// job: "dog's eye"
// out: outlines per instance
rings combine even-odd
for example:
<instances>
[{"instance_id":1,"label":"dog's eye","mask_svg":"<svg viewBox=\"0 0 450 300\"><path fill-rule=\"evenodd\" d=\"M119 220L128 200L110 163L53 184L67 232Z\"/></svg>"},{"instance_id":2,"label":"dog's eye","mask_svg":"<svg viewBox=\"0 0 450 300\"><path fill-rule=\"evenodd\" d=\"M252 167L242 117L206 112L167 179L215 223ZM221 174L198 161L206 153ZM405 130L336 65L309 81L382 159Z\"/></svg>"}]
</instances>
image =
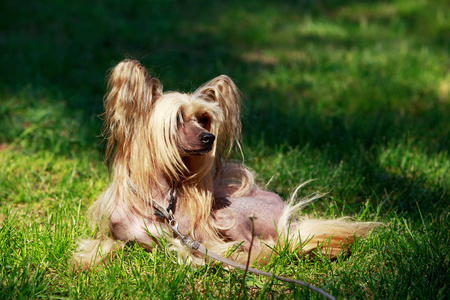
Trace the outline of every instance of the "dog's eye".
<instances>
[{"instance_id":1,"label":"dog's eye","mask_svg":"<svg viewBox=\"0 0 450 300\"><path fill-rule=\"evenodd\" d=\"M207 116L202 116L198 121L200 125L203 125L201 126L206 127L208 125L209 121L209 117Z\"/></svg>"}]
</instances>

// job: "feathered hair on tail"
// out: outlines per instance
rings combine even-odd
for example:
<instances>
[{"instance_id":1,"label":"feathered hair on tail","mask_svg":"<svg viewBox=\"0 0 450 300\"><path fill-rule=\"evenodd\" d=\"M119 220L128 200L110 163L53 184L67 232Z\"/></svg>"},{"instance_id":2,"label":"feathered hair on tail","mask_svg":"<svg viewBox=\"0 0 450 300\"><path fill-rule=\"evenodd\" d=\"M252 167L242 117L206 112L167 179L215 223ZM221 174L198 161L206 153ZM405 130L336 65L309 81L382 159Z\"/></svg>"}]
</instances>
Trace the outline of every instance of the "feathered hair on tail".
<instances>
[{"instance_id":1,"label":"feathered hair on tail","mask_svg":"<svg viewBox=\"0 0 450 300\"><path fill-rule=\"evenodd\" d=\"M318 248L324 254L330 257L334 257L342 251L346 246L352 243L358 238L366 236L371 230L382 225L382 223L376 222L357 222L348 217L343 217L336 219L311 219L305 216L294 218L303 207L325 195L326 194L314 194L301 200L295 204L298 190L311 181L311 180L303 183L296 188L292 194L278 222L279 245L283 245L284 243L288 243L291 251L296 251L301 250L301 254L306 254Z\"/></svg>"}]
</instances>

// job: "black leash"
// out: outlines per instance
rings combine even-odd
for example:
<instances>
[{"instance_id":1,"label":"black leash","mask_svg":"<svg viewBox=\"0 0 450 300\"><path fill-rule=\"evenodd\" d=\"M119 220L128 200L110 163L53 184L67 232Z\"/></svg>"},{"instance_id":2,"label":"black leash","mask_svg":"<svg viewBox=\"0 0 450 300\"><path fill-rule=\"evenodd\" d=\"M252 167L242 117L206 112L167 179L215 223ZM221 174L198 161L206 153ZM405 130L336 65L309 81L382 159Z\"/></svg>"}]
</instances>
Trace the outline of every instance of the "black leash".
<instances>
[{"instance_id":1,"label":"black leash","mask_svg":"<svg viewBox=\"0 0 450 300\"><path fill-rule=\"evenodd\" d=\"M187 245L191 249L198 251L206 256L244 271L248 270L249 272L271 278L273 277L278 280L303 286L308 288L322 295L328 299L335 300L335 297L323 290L303 281L285 278L271 273L248 267L236 262L221 256L216 253L206 249L205 246L194 240L190 236L181 234L178 229L178 222L174 219L172 209L176 191L174 188L168 195L169 201L169 207L165 208L155 201L153 199L152 203L155 209L155 215L162 219L167 220L170 228L181 240L183 244Z\"/></svg>"}]
</instances>

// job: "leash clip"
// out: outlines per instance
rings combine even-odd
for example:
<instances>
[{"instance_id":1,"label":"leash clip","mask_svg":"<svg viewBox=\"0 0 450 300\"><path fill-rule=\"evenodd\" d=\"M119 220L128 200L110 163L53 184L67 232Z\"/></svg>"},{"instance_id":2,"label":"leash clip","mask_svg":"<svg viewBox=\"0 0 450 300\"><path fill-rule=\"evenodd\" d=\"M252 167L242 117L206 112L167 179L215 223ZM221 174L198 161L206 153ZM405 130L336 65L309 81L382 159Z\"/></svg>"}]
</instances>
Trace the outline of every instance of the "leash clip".
<instances>
[{"instance_id":1,"label":"leash clip","mask_svg":"<svg viewBox=\"0 0 450 300\"><path fill-rule=\"evenodd\" d=\"M174 219L173 219L169 221L169 226L171 227L172 231L176 233L180 238L183 244L187 245L189 248L197 250L200 246L199 242L198 242L194 240L189 236L181 234L178 229L178 221L177 221Z\"/></svg>"}]
</instances>

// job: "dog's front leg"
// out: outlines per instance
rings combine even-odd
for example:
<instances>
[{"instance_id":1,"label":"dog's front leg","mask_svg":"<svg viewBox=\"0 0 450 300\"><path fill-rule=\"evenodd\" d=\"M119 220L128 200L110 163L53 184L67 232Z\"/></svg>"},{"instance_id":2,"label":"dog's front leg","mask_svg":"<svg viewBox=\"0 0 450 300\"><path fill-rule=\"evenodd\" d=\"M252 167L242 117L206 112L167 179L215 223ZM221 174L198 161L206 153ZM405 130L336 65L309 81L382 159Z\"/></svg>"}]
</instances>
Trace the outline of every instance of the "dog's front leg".
<instances>
[{"instance_id":1,"label":"dog's front leg","mask_svg":"<svg viewBox=\"0 0 450 300\"><path fill-rule=\"evenodd\" d=\"M168 230L158 221L128 212L123 209L118 209L116 208L111 215L109 225L111 233L114 239L132 243L137 243L144 247L145 249L150 250L155 242L155 239Z\"/></svg>"}]
</instances>

